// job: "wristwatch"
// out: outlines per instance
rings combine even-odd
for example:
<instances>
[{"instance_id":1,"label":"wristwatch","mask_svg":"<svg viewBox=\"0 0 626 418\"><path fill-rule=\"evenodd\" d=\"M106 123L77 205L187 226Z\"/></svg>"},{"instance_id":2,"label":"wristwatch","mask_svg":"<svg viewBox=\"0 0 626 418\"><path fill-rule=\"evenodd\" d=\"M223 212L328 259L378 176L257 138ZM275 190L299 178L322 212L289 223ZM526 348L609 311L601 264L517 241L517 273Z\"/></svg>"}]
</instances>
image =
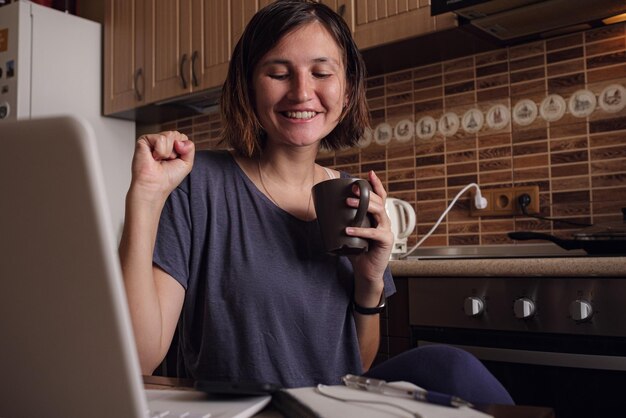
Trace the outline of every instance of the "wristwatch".
<instances>
[{"instance_id":1,"label":"wristwatch","mask_svg":"<svg viewBox=\"0 0 626 418\"><path fill-rule=\"evenodd\" d=\"M354 311L360 314L365 315L373 315L381 313L385 309L386 303L386 298L383 290L380 301L376 307L364 307L357 304L353 295L352 302L352 306Z\"/></svg>"}]
</instances>

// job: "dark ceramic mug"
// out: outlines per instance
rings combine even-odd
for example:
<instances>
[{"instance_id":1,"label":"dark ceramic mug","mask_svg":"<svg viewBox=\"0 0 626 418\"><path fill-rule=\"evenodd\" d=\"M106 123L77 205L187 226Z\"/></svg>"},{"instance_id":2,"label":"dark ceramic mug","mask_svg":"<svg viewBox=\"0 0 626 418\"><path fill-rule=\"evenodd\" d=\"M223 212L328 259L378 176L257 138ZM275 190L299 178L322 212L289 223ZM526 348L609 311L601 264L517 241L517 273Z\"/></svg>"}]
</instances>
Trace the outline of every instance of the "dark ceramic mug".
<instances>
[{"instance_id":1,"label":"dark ceramic mug","mask_svg":"<svg viewBox=\"0 0 626 418\"><path fill-rule=\"evenodd\" d=\"M368 181L362 179L346 178L341 178L323 181L315 185L312 190L312 195L323 242L326 251L338 255L344 255L357 254L368 250L368 240L359 237L348 236L345 231L347 226L364 227L370 227L371 223L367 213L370 195L372 189ZM353 208L347 205L346 200L351 197L359 198L359 208ZM359 187L359 196L352 191L354 183Z\"/></svg>"}]
</instances>

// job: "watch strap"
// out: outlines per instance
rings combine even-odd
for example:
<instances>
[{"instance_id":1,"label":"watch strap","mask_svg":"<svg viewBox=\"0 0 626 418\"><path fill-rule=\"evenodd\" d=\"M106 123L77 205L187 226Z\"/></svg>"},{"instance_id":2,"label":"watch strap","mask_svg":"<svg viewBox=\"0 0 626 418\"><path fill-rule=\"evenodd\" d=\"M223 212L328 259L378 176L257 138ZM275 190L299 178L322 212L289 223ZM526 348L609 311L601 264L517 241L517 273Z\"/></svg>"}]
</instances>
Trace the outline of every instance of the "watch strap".
<instances>
[{"instance_id":1,"label":"watch strap","mask_svg":"<svg viewBox=\"0 0 626 418\"><path fill-rule=\"evenodd\" d=\"M373 315L381 313L385 309L386 305L386 299L384 289L380 301L376 307L365 307L361 306L355 301L353 295L352 302L352 306L354 311L360 314L365 315Z\"/></svg>"}]
</instances>

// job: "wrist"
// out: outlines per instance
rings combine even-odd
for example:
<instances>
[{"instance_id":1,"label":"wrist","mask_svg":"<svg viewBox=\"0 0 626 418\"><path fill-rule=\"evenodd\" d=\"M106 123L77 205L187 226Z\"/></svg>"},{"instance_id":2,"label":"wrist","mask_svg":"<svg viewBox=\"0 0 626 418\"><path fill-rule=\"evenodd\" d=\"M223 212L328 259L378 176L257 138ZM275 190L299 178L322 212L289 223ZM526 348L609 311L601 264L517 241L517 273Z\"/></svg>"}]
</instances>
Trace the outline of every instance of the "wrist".
<instances>
[{"instance_id":1,"label":"wrist","mask_svg":"<svg viewBox=\"0 0 626 418\"><path fill-rule=\"evenodd\" d=\"M364 315L371 315L380 314L385 309L386 305L386 299L385 294L383 289L380 295L380 298L375 306L364 306L358 303L354 295L353 296L351 305L353 310L358 313Z\"/></svg>"},{"instance_id":2,"label":"wrist","mask_svg":"<svg viewBox=\"0 0 626 418\"><path fill-rule=\"evenodd\" d=\"M169 192L160 187L152 187L131 182L131 184L126 195L126 202L146 208L150 208L151 207L160 210L169 196Z\"/></svg>"}]
</instances>

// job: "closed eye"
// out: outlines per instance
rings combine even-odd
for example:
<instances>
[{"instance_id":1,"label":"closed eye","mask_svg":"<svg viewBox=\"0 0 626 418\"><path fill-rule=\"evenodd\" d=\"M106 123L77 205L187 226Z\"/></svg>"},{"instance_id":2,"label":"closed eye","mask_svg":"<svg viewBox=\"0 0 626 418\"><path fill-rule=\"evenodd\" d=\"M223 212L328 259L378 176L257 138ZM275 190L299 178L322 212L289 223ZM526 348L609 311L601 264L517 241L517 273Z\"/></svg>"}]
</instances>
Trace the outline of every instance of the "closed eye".
<instances>
[{"instance_id":1,"label":"closed eye","mask_svg":"<svg viewBox=\"0 0 626 418\"><path fill-rule=\"evenodd\" d=\"M286 80L289 76L289 74L285 73L283 74L269 74L269 76L271 79L280 80Z\"/></svg>"}]
</instances>

